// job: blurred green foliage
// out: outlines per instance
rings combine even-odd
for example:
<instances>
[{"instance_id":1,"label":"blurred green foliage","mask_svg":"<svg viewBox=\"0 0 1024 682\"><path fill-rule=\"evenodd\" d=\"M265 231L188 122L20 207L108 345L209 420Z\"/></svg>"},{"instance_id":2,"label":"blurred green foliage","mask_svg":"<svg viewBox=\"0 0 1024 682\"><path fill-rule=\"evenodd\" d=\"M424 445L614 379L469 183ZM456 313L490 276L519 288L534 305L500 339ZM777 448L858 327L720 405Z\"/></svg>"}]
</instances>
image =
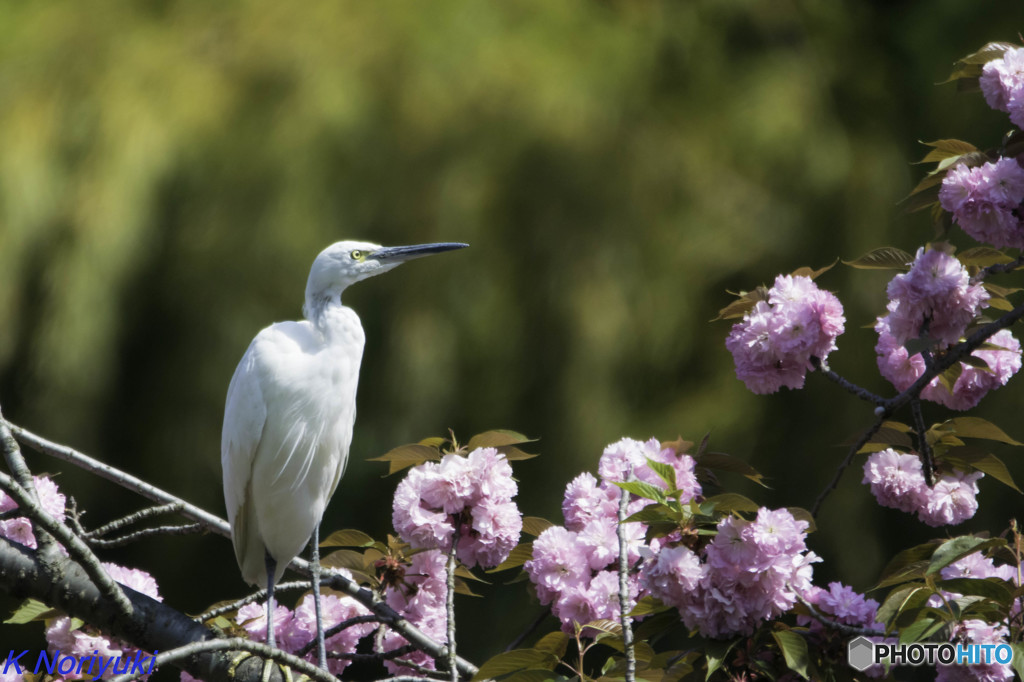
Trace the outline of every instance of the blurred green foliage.
<instances>
[{"instance_id":1,"label":"blurred green foliage","mask_svg":"<svg viewBox=\"0 0 1024 682\"><path fill-rule=\"evenodd\" d=\"M805 264L817 267L888 243L911 251L932 235L925 215L902 216L897 205L923 171L907 164L924 153L915 141L957 136L988 147L1009 127L1004 115L986 110L980 98L937 86L954 60L990 40L1014 40L1024 14L1017 1L850 2L745 0L504 2L176 2L26 3L0 0L0 404L6 416L222 514L218 435L227 381L253 334L272 321L298 317L307 269L320 248L345 237L394 244L466 240L472 249L411 265L345 294L368 330L352 462L325 520L325 528L357 527L380 537L390 529L390 497L396 481L366 459L428 435L512 428L538 438L542 457L517 465L524 512L556 518L562 486L620 436L698 439L710 430L712 447L746 458L768 476L775 491L750 493L765 504L810 506L845 451L836 445L870 421L870 409L813 376L808 391L757 398L736 381L723 341L728 325L707 323L730 298L724 290L748 289ZM897 511L877 509L854 467L826 506L811 545L827 559L819 574L869 587L887 556L928 532ZM215 538L170 538L112 552L108 558L154 572L169 602L190 612L243 591L228 542ZM890 390L875 375L871 322L882 307L886 275L836 268L819 281L843 299L849 321L832 366L878 391ZM465 605L465 649L483 661L531 621L518 585ZM55 471L95 525L139 506L141 501L52 461L30 458L36 471ZM990 481L982 485L982 515L962 531L1001 527L1020 502ZM1024 391L1013 384L982 403L985 415L1021 438L1012 417ZM509 615L486 629L471 625L504 609Z\"/></svg>"}]
</instances>

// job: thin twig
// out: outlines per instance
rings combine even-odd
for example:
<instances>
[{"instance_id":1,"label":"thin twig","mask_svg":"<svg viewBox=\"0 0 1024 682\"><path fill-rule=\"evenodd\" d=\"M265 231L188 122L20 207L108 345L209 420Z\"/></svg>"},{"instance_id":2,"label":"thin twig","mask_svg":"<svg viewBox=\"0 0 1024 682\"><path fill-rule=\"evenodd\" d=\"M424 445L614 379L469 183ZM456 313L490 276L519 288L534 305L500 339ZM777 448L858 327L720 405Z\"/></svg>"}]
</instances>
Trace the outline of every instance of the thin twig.
<instances>
[{"instance_id":1,"label":"thin twig","mask_svg":"<svg viewBox=\"0 0 1024 682\"><path fill-rule=\"evenodd\" d=\"M227 650L237 650L259 655L263 658L275 661L306 675L317 682L337 682L337 678L329 673L302 659L265 644L241 638L231 638L193 642L181 647L164 652L156 656L155 666L157 669L162 665L183 660L200 653ZM127 674L112 678L111 682L129 682L138 678L142 674Z\"/></svg>"},{"instance_id":2,"label":"thin twig","mask_svg":"<svg viewBox=\"0 0 1024 682\"><path fill-rule=\"evenodd\" d=\"M448 671L440 671L432 669L408 659L396 658L393 663L412 670L435 680L445 680L449 679Z\"/></svg>"},{"instance_id":3,"label":"thin twig","mask_svg":"<svg viewBox=\"0 0 1024 682\"><path fill-rule=\"evenodd\" d=\"M108 539L102 538L88 538L87 543L92 546L99 548L111 548L123 546L149 537L160 536L188 535L206 532L206 528L200 523L181 525L163 526L141 529L123 536Z\"/></svg>"},{"instance_id":4,"label":"thin twig","mask_svg":"<svg viewBox=\"0 0 1024 682\"><path fill-rule=\"evenodd\" d=\"M324 637L325 641L338 634L347 628L364 623L379 622L379 618L375 615L371 614L366 614L352 617L335 625L324 632ZM317 646L317 639L315 638L308 642L304 646L297 650L294 654L300 657L304 656Z\"/></svg>"},{"instance_id":5,"label":"thin twig","mask_svg":"<svg viewBox=\"0 0 1024 682\"><path fill-rule=\"evenodd\" d=\"M366 654L328 651L327 654L328 658L333 658L353 661L354 662L373 662L396 659L409 654L415 652L416 648L411 644L407 644L395 649L387 652Z\"/></svg>"},{"instance_id":6,"label":"thin twig","mask_svg":"<svg viewBox=\"0 0 1024 682\"><path fill-rule=\"evenodd\" d=\"M98 538L128 526L158 515L179 512L182 506L181 502L175 502L153 507L145 508L110 522L85 534L87 538Z\"/></svg>"},{"instance_id":7,"label":"thin twig","mask_svg":"<svg viewBox=\"0 0 1024 682\"><path fill-rule=\"evenodd\" d=\"M826 498L837 486L845 470L850 464L855 456L859 451L877 432L881 427L885 420L884 415L879 415L876 420L861 436L851 447L846 456L837 469L831 481L819 495L811 509L811 515L816 518L822 504Z\"/></svg>"},{"instance_id":8,"label":"thin twig","mask_svg":"<svg viewBox=\"0 0 1024 682\"><path fill-rule=\"evenodd\" d=\"M456 521L448 554L446 566L446 579L447 583L446 606L447 664L451 682L459 682L459 673L456 663L456 633L454 601L455 588L456 552L460 531L460 524Z\"/></svg>"},{"instance_id":9,"label":"thin twig","mask_svg":"<svg viewBox=\"0 0 1024 682\"><path fill-rule=\"evenodd\" d=\"M927 441L927 434L920 399L915 397L910 403L915 430L917 434L918 452L922 461L922 471L927 485L930 488L934 486L934 468L932 454L930 446Z\"/></svg>"},{"instance_id":10,"label":"thin twig","mask_svg":"<svg viewBox=\"0 0 1024 682\"><path fill-rule=\"evenodd\" d=\"M811 364L822 374L828 379L854 395L866 401L876 405L885 405L886 399L846 379L829 368L825 362L816 357L810 357Z\"/></svg>"},{"instance_id":11,"label":"thin twig","mask_svg":"<svg viewBox=\"0 0 1024 682\"><path fill-rule=\"evenodd\" d=\"M85 543L66 526L52 518L27 491L22 488L7 474L0 472L0 486L36 524L50 534L66 548L72 558L79 563L105 598L109 599L123 616L131 619L133 607L121 588L104 570L99 560Z\"/></svg>"},{"instance_id":12,"label":"thin twig","mask_svg":"<svg viewBox=\"0 0 1024 682\"><path fill-rule=\"evenodd\" d=\"M195 620L199 622L205 622L213 618L235 611L249 604L266 598L267 594L266 589L262 589L234 602L211 609L195 617ZM275 585L275 594L279 592L308 588L308 581L293 581L282 583Z\"/></svg>"},{"instance_id":13,"label":"thin twig","mask_svg":"<svg viewBox=\"0 0 1024 682\"><path fill-rule=\"evenodd\" d=\"M629 567L625 528L629 498L629 493L625 490L620 490L620 497L617 514L618 520L616 530L618 542L618 597L620 608L620 618L626 667L624 673L626 682L635 682L636 676L636 660L631 619L628 614L629 610L629 601L628 578ZM633 479L631 464L627 473L626 480Z\"/></svg>"}]
</instances>

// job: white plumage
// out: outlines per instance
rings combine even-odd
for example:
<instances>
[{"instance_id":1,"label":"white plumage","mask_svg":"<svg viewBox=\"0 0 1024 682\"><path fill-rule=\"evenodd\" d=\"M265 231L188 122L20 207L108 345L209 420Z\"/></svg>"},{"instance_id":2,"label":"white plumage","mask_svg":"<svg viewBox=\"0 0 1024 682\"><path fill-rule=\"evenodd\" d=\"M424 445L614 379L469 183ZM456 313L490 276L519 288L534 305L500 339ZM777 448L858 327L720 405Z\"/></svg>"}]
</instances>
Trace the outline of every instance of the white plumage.
<instances>
[{"instance_id":1,"label":"white plumage","mask_svg":"<svg viewBox=\"0 0 1024 682\"><path fill-rule=\"evenodd\" d=\"M365 242L346 241L331 245L316 257L307 282L303 321L276 323L262 330L251 343L235 371L228 390L221 444L225 499L236 557L246 582L273 587L288 565L315 533L328 502L346 469L356 410L356 391L365 338L358 316L341 302L341 293L353 283L390 270L406 260L466 246L454 243L388 248ZM267 565L275 566L274 575L267 576Z\"/></svg>"}]
</instances>

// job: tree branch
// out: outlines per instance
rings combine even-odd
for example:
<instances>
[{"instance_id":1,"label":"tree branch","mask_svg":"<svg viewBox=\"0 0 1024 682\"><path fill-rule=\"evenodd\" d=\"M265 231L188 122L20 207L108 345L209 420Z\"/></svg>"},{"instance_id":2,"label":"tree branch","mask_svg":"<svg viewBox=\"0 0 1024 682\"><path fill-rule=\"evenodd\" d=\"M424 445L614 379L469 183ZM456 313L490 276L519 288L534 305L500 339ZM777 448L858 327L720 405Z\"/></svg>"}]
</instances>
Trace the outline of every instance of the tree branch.
<instances>
[{"instance_id":1,"label":"tree branch","mask_svg":"<svg viewBox=\"0 0 1024 682\"><path fill-rule=\"evenodd\" d=\"M230 538L231 534L230 527L226 521L159 488L66 446L56 444L11 423L0 417L0 424L6 425L18 442L42 454L56 457L100 476L160 504L180 504L179 514L201 524L214 533ZM379 596L338 572L325 567L322 571L322 582L325 586L350 595L365 606L384 623L416 647L438 660L443 660L446 654L446 646L434 641L384 602ZM478 670L476 666L458 656L455 663L462 676L472 677ZM297 557L289 564L290 568L307 577L311 575L308 561ZM87 622L95 622L86 617Z\"/></svg>"},{"instance_id":2,"label":"tree branch","mask_svg":"<svg viewBox=\"0 0 1024 682\"><path fill-rule=\"evenodd\" d=\"M0 537L0 588L18 598L34 598L73 617L82 619L106 633L129 642L146 651L170 651L192 643L215 640L215 633L171 607L126 587L122 588L132 607L130 617L117 609L108 597L99 590L82 567L67 557L61 557L55 579L44 567L38 553ZM286 678L276 666L264 681L262 658L255 657L241 665L236 664L239 650L226 651L204 651L183 662L175 662L193 675L209 682L285 682Z\"/></svg>"}]
</instances>

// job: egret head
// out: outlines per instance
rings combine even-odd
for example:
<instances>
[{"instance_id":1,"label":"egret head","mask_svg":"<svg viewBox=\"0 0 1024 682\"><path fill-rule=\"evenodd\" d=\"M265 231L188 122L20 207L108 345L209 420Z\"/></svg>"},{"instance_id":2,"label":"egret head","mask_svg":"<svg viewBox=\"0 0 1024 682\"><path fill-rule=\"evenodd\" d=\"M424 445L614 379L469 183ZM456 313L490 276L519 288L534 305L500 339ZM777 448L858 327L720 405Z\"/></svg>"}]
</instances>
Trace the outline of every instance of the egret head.
<instances>
[{"instance_id":1,"label":"egret head","mask_svg":"<svg viewBox=\"0 0 1024 682\"><path fill-rule=\"evenodd\" d=\"M372 243L356 241L341 241L333 244L322 251L313 262L306 287L306 306L307 312L321 302L338 297L349 286L359 281L390 270L409 260L437 253L467 247L465 243L437 243L409 246L387 247Z\"/></svg>"}]
</instances>

